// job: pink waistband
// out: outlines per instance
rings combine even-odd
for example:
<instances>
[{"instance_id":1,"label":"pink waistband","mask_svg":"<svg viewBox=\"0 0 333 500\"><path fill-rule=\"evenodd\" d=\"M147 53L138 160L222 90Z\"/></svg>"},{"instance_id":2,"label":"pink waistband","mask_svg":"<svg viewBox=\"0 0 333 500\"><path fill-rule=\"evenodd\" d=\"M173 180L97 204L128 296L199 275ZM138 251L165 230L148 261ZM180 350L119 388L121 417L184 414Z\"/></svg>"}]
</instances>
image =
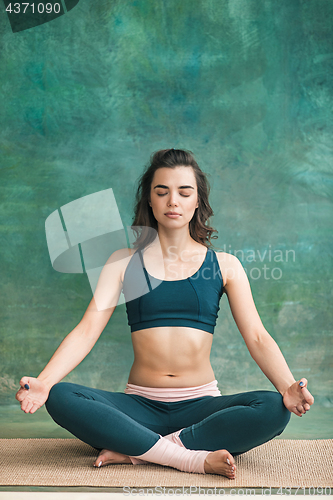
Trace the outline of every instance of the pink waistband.
<instances>
[{"instance_id":1,"label":"pink waistband","mask_svg":"<svg viewBox=\"0 0 333 500\"><path fill-rule=\"evenodd\" d=\"M180 388L154 388L136 385L127 383L125 390L125 394L135 394L153 400L165 402L174 402L208 396L222 396L217 386L217 380L212 381L212 382L199 386Z\"/></svg>"}]
</instances>

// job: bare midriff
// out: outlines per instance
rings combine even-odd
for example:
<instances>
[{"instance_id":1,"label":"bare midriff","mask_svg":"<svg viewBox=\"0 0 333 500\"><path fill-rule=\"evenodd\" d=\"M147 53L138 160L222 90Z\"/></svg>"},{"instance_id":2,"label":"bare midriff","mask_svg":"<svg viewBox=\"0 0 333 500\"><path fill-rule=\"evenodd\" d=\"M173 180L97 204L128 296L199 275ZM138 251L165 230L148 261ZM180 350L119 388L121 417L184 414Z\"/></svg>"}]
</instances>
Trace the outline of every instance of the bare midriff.
<instances>
[{"instance_id":1,"label":"bare midriff","mask_svg":"<svg viewBox=\"0 0 333 500\"><path fill-rule=\"evenodd\" d=\"M158 327L132 332L132 340L134 352L134 361L129 376L128 383L146 387L175 388L199 386L213 381L215 377L210 361L210 354L213 338L212 334L202 330L186 327Z\"/></svg>"}]
</instances>

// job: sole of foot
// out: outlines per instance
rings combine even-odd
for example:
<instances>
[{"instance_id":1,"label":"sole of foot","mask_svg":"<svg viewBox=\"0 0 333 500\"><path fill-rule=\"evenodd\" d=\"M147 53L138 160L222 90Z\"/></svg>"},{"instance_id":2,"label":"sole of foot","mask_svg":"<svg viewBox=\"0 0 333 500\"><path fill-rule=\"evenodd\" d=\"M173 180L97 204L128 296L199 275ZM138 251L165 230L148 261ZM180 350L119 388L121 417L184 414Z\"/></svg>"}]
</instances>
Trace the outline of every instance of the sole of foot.
<instances>
[{"instance_id":1,"label":"sole of foot","mask_svg":"<svg viewBox=\"0 0 333 500\"><path fill-rule=\"evenodd\" d=\"M207 456L204 465L204 467L206 474L215 474L222 475L230 479L235 479L236 475L236 467L234 459L230 453L226 450L219 450L211 453Z\"/></svg>"}]
</instances>

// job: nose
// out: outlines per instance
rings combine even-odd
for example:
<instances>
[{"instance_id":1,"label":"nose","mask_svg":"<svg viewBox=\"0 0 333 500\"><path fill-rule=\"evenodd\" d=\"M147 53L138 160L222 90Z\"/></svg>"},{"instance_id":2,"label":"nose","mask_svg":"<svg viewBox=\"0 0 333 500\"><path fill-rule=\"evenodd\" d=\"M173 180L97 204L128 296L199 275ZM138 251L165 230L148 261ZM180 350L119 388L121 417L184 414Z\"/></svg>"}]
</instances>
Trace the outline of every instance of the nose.
<instances>
[{"instance_id":1,"label":"nose","mask_svg":"<svg viewBox=\"0 0 333 500\"><path fill-rule=\"evenodd\" d=\"M171 191L168 200L168 206L178 206L178 202L177 193Z\"/></svg>"}]
</instances>

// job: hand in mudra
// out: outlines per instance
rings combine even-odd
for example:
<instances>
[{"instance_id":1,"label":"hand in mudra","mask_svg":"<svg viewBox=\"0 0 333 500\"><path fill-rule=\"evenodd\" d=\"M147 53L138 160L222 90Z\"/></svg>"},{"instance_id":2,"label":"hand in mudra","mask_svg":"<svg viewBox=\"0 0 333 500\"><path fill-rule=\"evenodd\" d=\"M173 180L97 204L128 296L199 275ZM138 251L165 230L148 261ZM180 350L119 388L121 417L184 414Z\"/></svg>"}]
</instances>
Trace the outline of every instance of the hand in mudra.
<instances>
[{"instance_id":1,"label":"hand in mudra","mask_svg":"<svg viewBox=\"0 0 333 500\"><path fill-rule=\"evenodd\" d=\"M289 387L283 396L283 400L284 404L289 411L294 413L298 416L301 416L307 412L310 408L314 401L313 397L307 388L307 379L303 378L297 382L296 382ZM300 386L300 382L304 385Z\"/></svg>"},{"instance_id":2,"label":"hand in mudra","mask_svg":"<svg viewBox=\"0 0 333 500\"><path fill-rule=\"evenodd\" d=\"M16 394L16 399L20 402L22 410L26 413L34 413L47 401L49 393L49 389L44 383L37 379L32 377L23 377L20 381L21 388L19 390ZM29 390L24 388L25 384L29 384Z\"/></svg>"}]
</instances>

